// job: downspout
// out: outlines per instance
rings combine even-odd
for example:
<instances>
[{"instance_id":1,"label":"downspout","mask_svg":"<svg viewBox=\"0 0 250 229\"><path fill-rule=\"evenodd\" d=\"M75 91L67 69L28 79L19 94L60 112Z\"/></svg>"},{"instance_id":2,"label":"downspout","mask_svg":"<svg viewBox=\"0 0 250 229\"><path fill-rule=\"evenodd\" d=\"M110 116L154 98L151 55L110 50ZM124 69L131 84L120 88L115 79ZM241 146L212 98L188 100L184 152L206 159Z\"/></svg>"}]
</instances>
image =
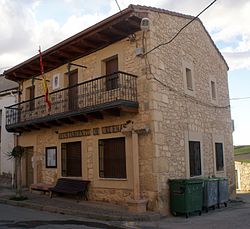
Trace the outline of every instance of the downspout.
<instances>
[{"instance_id":1,"label":"downspout","mask_svg":"<svg viewBox=\"0 0 250 229\"><path fill-rule=\"evenodd\" d=\"M17 186L17 184L15 180L15 176L16 166L15 160L13 163L12 161L12 167L11 182L13 188ZM17 98L16 96L13 92L13 91L10 92L11 96L13 96L15 100L14 104L15 103L19 103L20 101L20 91L21 93L20 88L21 90L20 84L21 84L19 80L18 85ZM12 134L14 135L14 147L18 146L18 136L19 134L17 133Z\"/></svg>"}]
</instances>

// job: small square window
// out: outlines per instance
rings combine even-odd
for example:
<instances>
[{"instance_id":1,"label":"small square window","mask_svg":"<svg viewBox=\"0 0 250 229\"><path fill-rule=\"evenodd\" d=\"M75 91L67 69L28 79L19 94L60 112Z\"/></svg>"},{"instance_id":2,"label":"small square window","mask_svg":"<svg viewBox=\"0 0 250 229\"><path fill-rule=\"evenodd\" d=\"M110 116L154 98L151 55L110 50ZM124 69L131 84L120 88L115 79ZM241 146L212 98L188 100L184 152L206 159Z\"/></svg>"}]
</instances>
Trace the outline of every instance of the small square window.
<instances>
[{"instance_id":1,"label":"small square window","mask_svg":"<svg viewBox=\"0 0 250 229\"><path fill-rule=\"evenodd\" d=\"M60 74L57 74L53 76L53 80L52 89L55 90L60 88L59 75Z\"/></svg>"},{"instance_id":2,"label":"small square window","mask_svg":"<svg viewBox=\"0 0 250 229\"><path fill-rule=\"evenodd\" d=\"M213 100L216 100L216 85L214 81L211 81L211 95Z\"/></svg>"},{"instance_id":3,"label":"small square window","mask_svg":"<svg viewBox=\"0 0 250 229\"><path fill-rule=\"evenodd\" d=\"M186 69L186 77L187 89L193 91L193 82L191 69L187 68Z\"/></svg>"}]
</instances>

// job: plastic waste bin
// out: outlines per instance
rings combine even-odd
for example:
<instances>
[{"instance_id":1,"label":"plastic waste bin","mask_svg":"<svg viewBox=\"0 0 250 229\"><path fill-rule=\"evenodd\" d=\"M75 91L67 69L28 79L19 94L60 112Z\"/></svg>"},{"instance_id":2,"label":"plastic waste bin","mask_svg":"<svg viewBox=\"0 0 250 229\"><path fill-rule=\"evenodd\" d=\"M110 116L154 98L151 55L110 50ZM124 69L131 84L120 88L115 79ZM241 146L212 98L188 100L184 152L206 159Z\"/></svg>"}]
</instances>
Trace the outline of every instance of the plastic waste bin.
<instances>
[{"instance_id":1,"label":"plastic waste bin","mask_svg":"<svg viewBox=\"0 0 250 229\"><path fill-rule=\"evenodd\" d=\"M169 180L170 188L170 205L171 213L176 216L178 213L185 214L187 218L191 212L195 212L198 211L200 216L202 212L203 189L203 180L199 179L175 179L173 180Z\"/></svg>"},{"instance_id":2,"label":"plastic waste bin","mask_svg":"<svg viewBox=\"0 0 250 229\"><path fill-rule=\"evenodd\" d=\"M204 180L203 197L203 207L206 211L207 212L210 207L214 207L212 208L215 209L215 207L218 203L218 179L214 178L205 178Z\"/></svg>"},{"instance_id":3,"label":"plastic waste bin","mask_svg":"<svg viewBox=\"0 0 250 229\"><path fill-rule=\"evenodd\" d=\"M218 208L220 208L220 204L222 204L223 203L225 207L227 207L227 203L229 199L228 184L228 179L226 178L217 178L218 180Z\"/></svg>"}]
</instances>

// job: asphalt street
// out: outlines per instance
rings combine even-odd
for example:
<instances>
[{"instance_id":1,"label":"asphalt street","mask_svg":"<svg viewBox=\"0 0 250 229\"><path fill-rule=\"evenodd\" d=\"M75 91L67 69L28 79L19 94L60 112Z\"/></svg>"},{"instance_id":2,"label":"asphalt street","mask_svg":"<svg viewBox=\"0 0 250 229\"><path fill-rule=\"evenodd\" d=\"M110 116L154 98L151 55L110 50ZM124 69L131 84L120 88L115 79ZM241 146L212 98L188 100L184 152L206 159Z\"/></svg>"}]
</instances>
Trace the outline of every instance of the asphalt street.
<instances>
[{"instance_id":1,"label":"asphalt street","mask_svg":"<svg viewBox=\"0 0 250 229\"><path fill-rule=\"evenodd\" d=\"M191 229L199 228L206 229L232 229L238 228L243 229L250 229L250 203L238 203L229 204L228 208L222 207L219 209L209 211L208 213L204 213L200 216L194 215L187 219L184 217L169 217L158 221L146 222L117 222L101 221L58 214L45 212L29 209L0 204L0 227L5 229L10 228L29 228L44 229L46 228L59 229L91 228L105 228L109 229L118 228L137 228L150 229L156 228Z\"/></svg>"},{"instance_id":2,"label":"asphalt street","mask_svg":"<svg viewBox=\"0 0 250 229\"><path fill-rule=\"evenodd\" d=\"M100 228L111 229L120 228L117 226L113 226L107 222L102 222L95 220L90 220L72 216L68 216L60 214L52 213L48 213L43 211L39 211L31 209L0 204L0 228L3 229L12 228L10 229L17 228L21 228L25 229L25 228L48 229L50 228L55 229L60 229L91 228Z\"/></svg>"}]
</instances>

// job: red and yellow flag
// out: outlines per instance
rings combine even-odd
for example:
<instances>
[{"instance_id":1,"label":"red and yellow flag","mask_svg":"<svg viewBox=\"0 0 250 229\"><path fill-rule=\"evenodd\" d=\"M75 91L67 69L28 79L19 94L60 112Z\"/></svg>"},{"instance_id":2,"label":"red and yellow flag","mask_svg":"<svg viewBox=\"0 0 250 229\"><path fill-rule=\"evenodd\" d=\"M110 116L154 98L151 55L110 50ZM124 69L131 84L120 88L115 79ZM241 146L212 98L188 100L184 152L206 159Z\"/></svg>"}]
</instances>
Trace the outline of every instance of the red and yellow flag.
<instances>
[{"instance_id":1,"label":"red and yellow flag","mask_svg":"<svg viewBox=\"0 0 250 229\"><path fill-rule=\"evenodd\" d=\"M44 69L42 59L42 55L41 50L39 45L39 49L38 52L39 50L40 62L40 67L42 79L43 86L45 98L45 102L46 102L48 106L48 110L50 111L51 109L51 105L52 105L49 97L49 93L47 83L46 78L44 74Z\"/></svg>"}]
</instances>

